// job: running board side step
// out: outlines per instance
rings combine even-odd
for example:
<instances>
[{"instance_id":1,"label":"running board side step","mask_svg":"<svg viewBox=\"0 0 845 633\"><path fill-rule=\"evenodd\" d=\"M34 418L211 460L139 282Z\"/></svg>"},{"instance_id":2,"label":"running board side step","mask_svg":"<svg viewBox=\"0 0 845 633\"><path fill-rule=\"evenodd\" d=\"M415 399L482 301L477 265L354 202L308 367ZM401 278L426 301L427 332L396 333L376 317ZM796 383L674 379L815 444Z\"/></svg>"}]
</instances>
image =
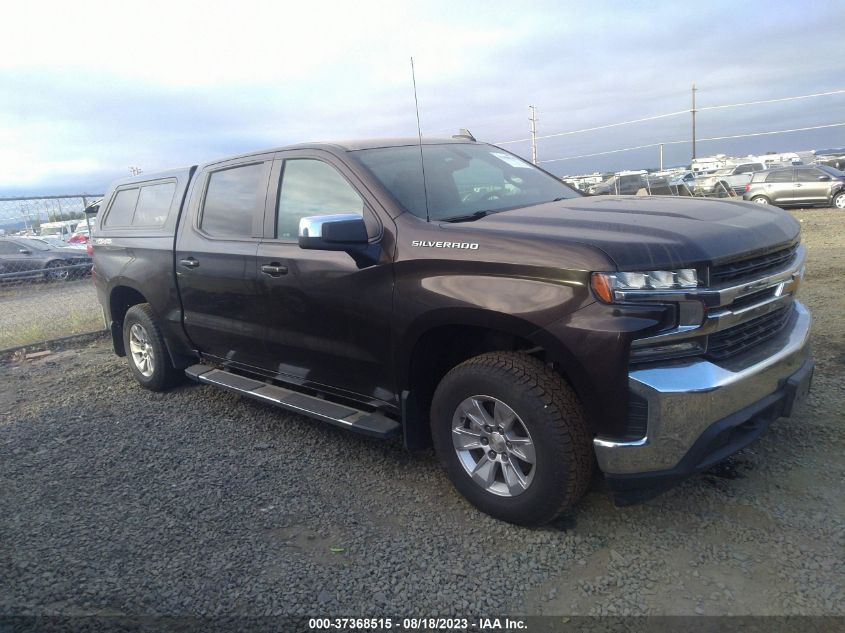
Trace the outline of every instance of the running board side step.
<instances>
[{"instance_id":1,"label":"running board side step","mask_svg":"<svg viewBox=\"0 0 845 633\"><path fill-rule=\"evenodd\" d=\"M311 396L201 364L196 364L186 369L185 373L188 378L203 383L214 385L229 391L277 406L281 408L326 422L348 430L383 439L391 437L400 433L401 428L399 423L379 413L359 410Z\"/></svg>"}]
</instances>

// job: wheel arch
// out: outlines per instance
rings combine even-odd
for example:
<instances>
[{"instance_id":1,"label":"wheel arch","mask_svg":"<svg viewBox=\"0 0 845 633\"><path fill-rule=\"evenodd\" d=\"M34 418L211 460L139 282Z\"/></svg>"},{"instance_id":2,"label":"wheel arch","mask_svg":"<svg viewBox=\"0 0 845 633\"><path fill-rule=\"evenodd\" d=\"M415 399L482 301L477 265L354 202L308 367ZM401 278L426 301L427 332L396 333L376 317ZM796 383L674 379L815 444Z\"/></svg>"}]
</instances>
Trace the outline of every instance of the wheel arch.
<instances>
[{"instance_id":1,"label":"wheel arch","mask_svg":"<svg viewBox=\"0 0 845 633\"><path fill-rule=\"evenodd\" d=\"M542 334L542 328L517 317L489 311L466 309L435 316L429 315L425 323L412 328L397 350L400 374L397 381L400 386L404 440L406 447L413 450L429 446L431 442L429 419L429 412L435 388L449 370L468 359L487 352L500 351L522 351L550 364L559 375L570 384L579 396L583 387L578 379L577 363L572 355L548 348Z\"/></svg>"},{"instance_id":2,"label":"wheel arch","mask_svg":"<svg viewBox=\"0 0 845 633\"><path fill-rule=\"evenodd\" d=\"M123 339L123 322L126 314L132 306L143 303L148 303L147 299L141 291L128 284L121 283L112 287L109 293L109 324L113 347L115 354L122 357L126 355Z\"/></svg>"}]
</instances>

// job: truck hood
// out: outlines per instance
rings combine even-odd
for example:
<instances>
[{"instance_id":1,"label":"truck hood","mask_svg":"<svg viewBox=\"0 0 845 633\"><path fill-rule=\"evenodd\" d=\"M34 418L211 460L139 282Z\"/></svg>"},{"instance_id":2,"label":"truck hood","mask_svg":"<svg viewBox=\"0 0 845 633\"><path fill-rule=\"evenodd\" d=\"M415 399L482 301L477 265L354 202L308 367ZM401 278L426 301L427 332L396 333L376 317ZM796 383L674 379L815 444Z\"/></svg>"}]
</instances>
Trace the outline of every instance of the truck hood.
<instances>
[{"instance_id":1,"label":"truck hood","mask_svg":"<svg viewBox=\"0 0 845 633\"><path fill-rule=\"evenodd\" d=\"M578 243L601 249L614 261L620 270L648 270L713 265L766 252L793 243L800 235L800 226L789 214L778 208L737 201L727 201L686 197L628 196L606 196L577 198L500 212L461 226L477 231L558 240L563 243Z\"/></svg>"}]
</instances>

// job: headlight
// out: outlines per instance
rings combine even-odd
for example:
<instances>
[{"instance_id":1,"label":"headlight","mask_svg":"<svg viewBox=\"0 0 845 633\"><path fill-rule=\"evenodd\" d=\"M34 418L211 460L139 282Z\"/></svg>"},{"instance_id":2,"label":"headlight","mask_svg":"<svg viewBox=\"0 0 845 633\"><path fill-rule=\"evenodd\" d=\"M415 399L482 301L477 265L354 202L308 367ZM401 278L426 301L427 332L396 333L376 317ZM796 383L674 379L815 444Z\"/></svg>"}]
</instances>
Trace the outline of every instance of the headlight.
<instances>
[{"instance_id":1,"label":"headlight","mask_svg":"<svg viewBox=\"0 0 845 633\"><path fill-rule=\"evenodd\" d=\"M591 287L598 298L606 303L613 303L621 301L620 292L664 290L690 289L698 286L698 277L695 269L681 269L672 271L621 272L613 273L593 273L591 277Z\"/></svg>"}]
</instances>

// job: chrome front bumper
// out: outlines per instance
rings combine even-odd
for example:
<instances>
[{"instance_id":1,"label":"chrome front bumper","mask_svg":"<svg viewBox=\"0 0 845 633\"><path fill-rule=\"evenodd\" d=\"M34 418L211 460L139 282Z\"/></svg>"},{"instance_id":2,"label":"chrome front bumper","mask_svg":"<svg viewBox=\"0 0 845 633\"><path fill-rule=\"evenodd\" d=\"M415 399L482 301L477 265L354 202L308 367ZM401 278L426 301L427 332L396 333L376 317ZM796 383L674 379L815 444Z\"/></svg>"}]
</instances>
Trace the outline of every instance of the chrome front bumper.
<instances>
[{"instance_id":1,"label":"chrome front bumper","mask_svg":"<svg viewBox=\"0 0 845 633\"><path fill-rule=\"evenodd\" d=\"M606 474L625 475L669 470L678 465L699 437L713 424L749 407L784 388L785 381L802 367L809 357L810 314L802 304L795 300L795 311L788 325L777 336L740 356L718 364L702 359L698 359L632 370L629 374L629 388L648 402L647 436L637 441L621 442L598 437L593 442L599 466Z\"/></svg>"}]
</instances>

